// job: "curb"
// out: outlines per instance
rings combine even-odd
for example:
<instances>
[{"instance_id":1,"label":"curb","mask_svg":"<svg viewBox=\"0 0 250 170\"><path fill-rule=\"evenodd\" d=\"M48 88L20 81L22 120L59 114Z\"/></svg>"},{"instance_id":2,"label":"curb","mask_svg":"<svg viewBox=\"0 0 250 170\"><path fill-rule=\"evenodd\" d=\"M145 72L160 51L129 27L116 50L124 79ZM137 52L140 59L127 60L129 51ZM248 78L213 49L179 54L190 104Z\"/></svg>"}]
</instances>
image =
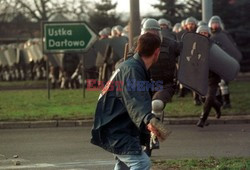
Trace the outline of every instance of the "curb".
<instances>
[{"instance_id":1,"label":"curb","mask_svg":"<svg viewBox=\"0 0 250 170\"><path fill-rule=\"evenodd\" d=\"M89 119L87 120L58 120L38 121L24 121L0 122L0 129L15 129L34 128L45 128L66 127L91 127L93 124L93 119ZM223 116L219 119L213 118L215 117L209 117L207 121L211 124L250 124L250 115L245 115L243 116ZM165 124L172 125L195 125L199 119L198 117L194 117L176 118L169 118L165 117L164 122Z\"/></svg>"},{"instance_id":2,"label":"curb","mask_svg":"<svg viewBox=\"0 0 250 170\"><path fill-rule=\"evenodd\" d=\"M93 120L50 120L46 121L16 121L4 122L0 122L0 129L15 129L32 128L44 128L61 127L89 127L93 125Z\"/></svg>"},{"instance_id":3,"label":"curb","mask_svg":"<svg viewBox=\"0 0 250 170\"><path fill-rule=\"evenodd\" d=\"M214 117L209 117L207 121L208 122L211 124L250 124L250 115L245 115L243 116L223 116L219 119L218 119ZM198 122L199 118L200 117L194 117L190 118L165 118L164 122L166 122L166 124L173 125L183 125L194 124L194 125Z\"/></svg>"}]
</instances>

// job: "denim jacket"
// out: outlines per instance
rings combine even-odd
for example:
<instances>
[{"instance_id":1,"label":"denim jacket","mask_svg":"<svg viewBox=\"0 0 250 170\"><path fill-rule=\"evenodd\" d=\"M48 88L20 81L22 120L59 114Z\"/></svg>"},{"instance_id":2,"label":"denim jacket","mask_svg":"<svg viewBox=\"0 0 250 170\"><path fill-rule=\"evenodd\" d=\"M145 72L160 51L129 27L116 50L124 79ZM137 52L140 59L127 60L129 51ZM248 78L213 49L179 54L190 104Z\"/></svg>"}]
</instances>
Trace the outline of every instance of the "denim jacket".
<instances>
[{"instance_id":1,"label":"denim jacket","mask_svg":"<svg viewBox=\"0 0 250 170\"><path fill-rule=\"evenodd\" d=\"M120 64L118 68L114 73L100 94L95 113L94 124L90 134L92 134L91 143L96 145L114 154L127 155L135 155L140 154L142 150L139 137L141 133L147 133L146 126L150 120L154 116L151 112L152 108L151 103L151 96L149 91L145 88L145 84L150 81L150 77L144 63L138 54L136 54L126 61Z\"/></svg>"}]
</instances>

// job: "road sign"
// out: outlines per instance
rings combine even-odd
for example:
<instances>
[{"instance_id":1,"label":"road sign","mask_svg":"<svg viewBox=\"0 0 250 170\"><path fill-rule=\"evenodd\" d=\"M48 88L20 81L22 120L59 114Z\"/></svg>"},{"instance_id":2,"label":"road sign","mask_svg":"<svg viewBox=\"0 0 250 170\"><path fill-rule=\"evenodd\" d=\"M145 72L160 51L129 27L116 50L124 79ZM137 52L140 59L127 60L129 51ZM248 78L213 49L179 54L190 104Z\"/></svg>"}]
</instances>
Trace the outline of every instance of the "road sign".
<instances>
[{"instance_id":1,"label":"road sign","mask_svg":"<svg viewBox=\"0 0 250 170\"><path fill-rule=\"evenodd\" d=\"M45 53L53 53L60 52L73 51L77 51L86 52L97 39L97 35L95 33L86 23L82 22L44 22L43 25L43 49Z\"/></svg>"}]
</instances>

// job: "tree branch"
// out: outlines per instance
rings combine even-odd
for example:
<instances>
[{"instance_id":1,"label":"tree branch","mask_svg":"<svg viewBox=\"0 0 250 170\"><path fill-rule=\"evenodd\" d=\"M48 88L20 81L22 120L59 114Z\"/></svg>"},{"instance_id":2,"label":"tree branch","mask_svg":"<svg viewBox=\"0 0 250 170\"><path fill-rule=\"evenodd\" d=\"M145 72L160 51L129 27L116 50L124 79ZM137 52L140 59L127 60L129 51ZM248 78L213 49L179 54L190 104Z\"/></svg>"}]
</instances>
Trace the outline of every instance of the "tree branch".
<instances>
[{"instance_id":1,"label":"tree branch","mask_svg":"<svg viewBox=\"0 0 250 170\"><path fill-rule=\"evenodd\" d=\"M26 4L22 1L18 1L20 4L22 6L29 11L30 14L39 21L40 19L40 17L36 15L35 11L31 9L31 7Z\"/></svg>"}]
</instances>

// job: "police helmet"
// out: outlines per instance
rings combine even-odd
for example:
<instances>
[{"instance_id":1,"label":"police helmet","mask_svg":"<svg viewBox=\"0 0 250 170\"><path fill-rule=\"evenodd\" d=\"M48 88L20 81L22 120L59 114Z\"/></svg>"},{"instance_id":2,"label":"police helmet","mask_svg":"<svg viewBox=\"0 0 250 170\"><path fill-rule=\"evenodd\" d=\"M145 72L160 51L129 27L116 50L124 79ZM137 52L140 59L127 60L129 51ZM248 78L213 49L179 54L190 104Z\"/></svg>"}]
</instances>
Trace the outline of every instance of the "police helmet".
<instances>
[{"instance_id":1,"label":"police helmet","mask_svg":"<svg viewBox=\"0 0 250 170\"><path fill-rule=\"evenodd\" d=\"M168 21L166 19L162 18L158 20L159 25L166 24L164 25L168 25Z\"/></svg>"},{"instance_id":2,"label":"police helmet","mask_svg":"<svg viewBox=\"0 0 250 170\"><path fill-rule=\"evenodd\" d=\"M160 35L158 36L162 39L160 40L164 39L162 38L161 29L159 24L157 20L150 18L148 19L147 19L143 25L143 26L141 30L141 34L143 34L150 31L156 31L157 35Z\"/></svg>"},{"instance_id":3,"label":"police helmet","mask_svg":"<svg viewBox=\"0 0 250 170\"><path fill-rule=\"evenodd\" d=\"M223 28L223 26L221 18L219 16L215 15L216 16L212 16L209 21L208 26L211 28L212 23L218 23L221 28Z\"/></svg>"},{"instance_id":4,"label":"police helmet","mask_svg":"<svg viewBox=\"0 0 250 170\"><path fill-rule=\"evenodd\" d=\"M101 36L105 36L106 34L105 30L101 30L100 32L99 30L99 35Z\"/></svg>"},{"instance_id":5,"label":"police helmet","mask_svg":"<svg viewBox=\"0 0 250 170\"><path fill-rule=\"evenodd\" d=\"M198 27L196 31L196 33L205 32L209 33L210 35L210 28L206 25L202 25Z\"/></svg>"},{"instance_id":6,"label":"police helmet","mask_svg":"<svg viewBox=\"0 0 250 170\"><path fill-rule=\"evenodd\" d=\"M199 21L197 25L199 26L203 25L207 25L207 23L203 21Z\"/></svg>"},{"instance_id":7,"label":"police helmet","mask_svg":"<svg viewBox=\"0 0 250 170\"><path fill-rule=\"evenodd\" d=\"M176 23L173 28L173 32L176 32L177 33L181 31L181 23Z\"/></svg>"},{"instance_id":8,"label":"police helmet","mask_svg":"<svg viewBox=\"0 0 250 170\"><path fill-rule=\"evenodd\" d=\"M110 27L105 27L103 30L108 34L106 35L111 35L111 28Z\"/></svg>"},{"instance_id":9,"label":"police helmet","mask_svg":"<svg viewBox=\"0 0 250 170\"><path fill-rule=\"evenodd\" d=\"M120 25L116 25L118 26L114 26L116 27L114 28L118 34L122 34L123 30L123 27Z\"/></svg>"},{"instance_id":10,"label":"police helmet","mask_svg":"<svg viewBox=\"0 0 250 170\"><path fill-rule=\"evenodd\" d=\"M186 20L182 20L181 23L181 27L184 28L186 24Z\"/></svg>"},{"instance_id":11,"label":"police helmet","mask_svg":"<svg viewBox=\"0 0 250 170\"><path fill-rule=\"evenodd\" d=\"M148 18L143 18L141 22L141 27L142 29L143 25Z\"/></svg>"},{"instance_id":12,"label":"police helmet","mask_svg":"<svg viewBox=\"0 0 250 170\"><path fill-rule=\"evenodd\" d=\"M111 31L111 35L112 37L117 36L118 33L115 27L116 26L112 27Z\"/></svg>"},{"instance_id":13,"label":"police helmet","mask_svg":"<svg viewBox=\"0 0 250 170\"><path fill-rule=\"evenodd\" d=\"M184 24L195 23L193 24L197 25L197 20L193 17L189 17L186 19L186 23Z\"/></svg>"},{"instance_id":14,"label":"police helmet","mask_svg":"<svg viewBox=\"0 0 250 170\"><path fill-rule=\"evenodd\" d=\"M158 30L159 31L160 29L161 31L160 26L157 20L150 18L151 19L147 19L144 23L142 29L143 31L152 30Z\"/></svg>"},{"instance_id":15,"label":"police helmet","mask_svg":"<svg viewBox=\"0 0 250 170\"><path fill-rule=\"evenodd\" d=\"M166 19L162 18L158 20L159 25L167 25L170 29L171 25L171 22Z\"/></svg>"}]
</instances>

